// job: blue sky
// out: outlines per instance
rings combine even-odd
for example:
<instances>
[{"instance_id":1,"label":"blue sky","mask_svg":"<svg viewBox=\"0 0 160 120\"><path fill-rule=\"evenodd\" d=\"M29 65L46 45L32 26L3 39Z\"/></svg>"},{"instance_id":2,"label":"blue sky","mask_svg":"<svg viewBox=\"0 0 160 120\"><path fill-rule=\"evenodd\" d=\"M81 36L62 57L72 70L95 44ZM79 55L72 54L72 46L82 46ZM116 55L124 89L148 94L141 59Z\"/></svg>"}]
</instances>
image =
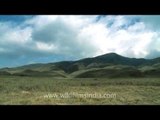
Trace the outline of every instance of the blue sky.
<instances>
[{"instance_id":1,"label":"blue sky","mask_svg":"<svg viewBox=\"0 0 160 120\"><path fill-rule=\"evenodd\" d=\"M69 60L76 60L88 57L92 57L112 52L114 52L127 57L144 58L153 58L160 57L160 16L155 16L151 15L146 16L140 15L136 16L128 15L123 16L119 15L102 15L104 16L96 15L80 15L82 16L74 15L33 15L29 16L25 15L0 15L0 68L5 67L12 67L19 66L27 64L36 63L44 63L60 61Z\"/></svg>"}]
</instances>

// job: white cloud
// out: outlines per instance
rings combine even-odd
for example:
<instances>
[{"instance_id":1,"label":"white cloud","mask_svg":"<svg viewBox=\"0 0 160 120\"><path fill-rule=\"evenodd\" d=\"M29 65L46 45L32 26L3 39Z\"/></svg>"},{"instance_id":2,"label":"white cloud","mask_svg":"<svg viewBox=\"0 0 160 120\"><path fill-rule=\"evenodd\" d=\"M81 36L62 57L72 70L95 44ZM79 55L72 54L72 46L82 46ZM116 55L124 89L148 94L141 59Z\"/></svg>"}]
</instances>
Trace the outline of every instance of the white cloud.
<instances>
[{"instance_id":1,"label":"white cloud","mask_svg":"<svg viewBox=\"0 0 160 120\"><path fill-rule=\"evenodd\" d=\"M53 54L56 49L56 45L55 47L53 44L48 44L40 42L36 42L36 46L38 50L42 51L51 52L51 50Z\"/></svg>"},{"instance_id":2,"label":"white cloud","mask_svg":"<svg viewBox=\"0 0 160 120\"><path fill-rule=\"evenodd\" d=\"M104 16L96 22L97 16L47 16L35 16L27 19L19 24L19 26L15 26L12 22L0 22L0 56L15 56L20 57L24 56L29 57L40 56L38 57L48 56L52 56L56 54L67 56L74 56L78 59L87 57L91 57L111 52L115 52L122 55L129 57L138 57L136 58L146 57L150 56L151 57L157 56L160 51L160 41L159 37L160 35L159 26L158 24L154 30L155 25L157 24L160 17L144 16ZM137 17L141 21L134 21Z\"/></svg>"}]
</instances>

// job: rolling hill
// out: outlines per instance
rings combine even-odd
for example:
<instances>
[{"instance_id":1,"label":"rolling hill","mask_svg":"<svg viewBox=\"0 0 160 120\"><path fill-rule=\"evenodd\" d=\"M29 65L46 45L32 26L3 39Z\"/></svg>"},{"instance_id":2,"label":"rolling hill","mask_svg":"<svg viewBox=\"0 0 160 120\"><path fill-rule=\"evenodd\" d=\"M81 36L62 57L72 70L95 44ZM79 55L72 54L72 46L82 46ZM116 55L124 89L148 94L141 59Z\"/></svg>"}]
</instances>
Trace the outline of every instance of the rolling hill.
<instances>
[{"instance_id":1,"label":"rolling hill","mask_svg":"<svg viewBox=\"0 0 160 120\"><path fill-rule=\"evenodd\" d=\"M6 68L0 69L0 75L6 75L27 76L43 76L62 77L69 77L90 78L101 78L110 77L108 78L123 77L160 77L160 58L152 59L146 59L142 58L138 59L134 58L129 58L119 55L115 53L108 53L110 54L106 54L99 56L91 58L87 58L75 61L65 61L53 63L41 64L33 64L12 68Z\"/></svg>"}]
</instances>

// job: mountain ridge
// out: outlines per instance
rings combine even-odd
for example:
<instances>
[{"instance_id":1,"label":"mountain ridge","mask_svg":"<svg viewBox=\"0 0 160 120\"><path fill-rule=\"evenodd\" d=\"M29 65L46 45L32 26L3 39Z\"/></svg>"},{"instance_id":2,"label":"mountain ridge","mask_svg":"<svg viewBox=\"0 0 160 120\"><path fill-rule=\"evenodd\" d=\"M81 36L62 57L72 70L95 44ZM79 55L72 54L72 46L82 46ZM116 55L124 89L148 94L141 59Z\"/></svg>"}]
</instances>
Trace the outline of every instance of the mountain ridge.
<instances>
[{"instance_id":1,"label":"mountain ridge","mask_svg":"<svg viewBox=\"0 0 160 120\"><path fill-rule=\"evenodd\" d=\"M58 75L65 76L72 76L76 71L76 75L81 77L93 77L98 76L96 77L108 76L134 76L143 76L142 73L147 75L151 73L151 75L153 74L158 75L160 70L160 57L153 59L135 58L131 58L125 57L115 53L110 53L106 54L90 58L86 58L74 61L63 61L51 63L42 63L32 64L11 68L4 68L0 69L1 74L5 73L6 74L10 73L12 75L20 75L25 76L42 74L45 75L45 73L52 76L52 74L58 76ZM26 71L31 71L27 73Z\"/></svg>"},{"instance_id":2,"label":"mountain ridge","mask_svg":"<svg viewBox=\"0 0 160 120\"><path fill-rule=\"evenodd\" d=\"M121 57L129 59L143 60L150 61L157 61L158 59L158 63L160 61L160 57L159 57L152 59L138 58L133 58L125 57L116 53L112 52L111 53L107 53L102 55L97 55L99 56L85 58L73 61L60 61L56 62L42 63L36 63L23 65L15 67L8 67L0 68L0 70L3 69L9 69L13 68L26 67L30 66L43 65L49 64L64 63L72 63L79 62L85 60L99 58L109 57L112 56L117 57Z\"/></svg>"}]
</instances>

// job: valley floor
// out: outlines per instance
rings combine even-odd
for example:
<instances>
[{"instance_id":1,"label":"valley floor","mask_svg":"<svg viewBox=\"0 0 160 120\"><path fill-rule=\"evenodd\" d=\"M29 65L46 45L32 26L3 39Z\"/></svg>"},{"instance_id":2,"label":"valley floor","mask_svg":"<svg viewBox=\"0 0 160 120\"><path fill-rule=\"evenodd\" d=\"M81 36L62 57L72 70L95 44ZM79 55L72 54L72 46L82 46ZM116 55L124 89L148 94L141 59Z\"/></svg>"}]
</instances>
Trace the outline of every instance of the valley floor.
<instances>
[{"instance_id":1,"label":"valley floor","mask_svg":"<svg viewBox=\"0 0 160 120\"><path fill-rule=\"evenodd\" d=\"M4 105L32 105L36 104L49 105L90 105L88 104L95 105L127 105L129 104L134 105L141 104L143 105L148 104L155 105L160 104L160 79L158 78L119 78L115 79L89 78L85 79L85 78L66 78L42 77L29 77L7 76L0 76L0 104Z\"/></svg>"}]
</instances>

